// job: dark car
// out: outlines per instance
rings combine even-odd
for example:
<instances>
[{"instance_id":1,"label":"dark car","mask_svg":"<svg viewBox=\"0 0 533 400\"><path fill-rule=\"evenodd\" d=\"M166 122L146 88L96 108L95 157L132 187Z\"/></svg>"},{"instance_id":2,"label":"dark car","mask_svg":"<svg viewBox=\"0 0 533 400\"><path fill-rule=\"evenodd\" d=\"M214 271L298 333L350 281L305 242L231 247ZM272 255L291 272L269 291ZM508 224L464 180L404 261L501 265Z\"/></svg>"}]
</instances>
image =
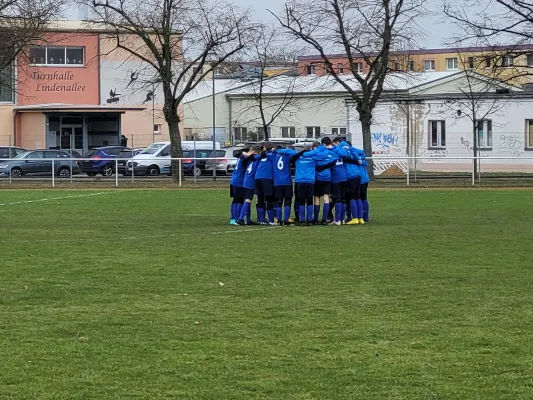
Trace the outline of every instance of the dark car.
<instances>
[{"instance_id":1,"label":"dark car","mask_svg":"<svg viewBox=\"0 0 533 400\"><path fill-rule=\"evenodd\" d=\"M135 149L128 149L121 151L118 155L118 173L122 174L124 176L131 176L131 172L128 168L127 166L127 162L142 151L145 149L143 148L137 148Z\"/></svg>"},{"instance_id":2,"label":"dark car","mask_svg":"<svg viewBox=\"0 0 533 400\"><path fill-rule=\"evenodd\" d=\"M26 151L25 149L18 147L0 146L0 159L12 159L16 157L17 155L22 153Z\"/></svg>"},{"instance_id":3,"label":"dark car","mask_svg":"<svg viewBox=\"0 0 533 400\"><path fill-rule=\"evenodd\" d=\"M81 170L89 176L95 176L99 173L105 176L112 176L114 173L116 164L115 160L122 151L131 149L121 146L107 146L89 150L84 156L84 158L89 159L81 162Z\"/></svg>"},{"instance_id":4,"label":"dark car","mask_svg":"<svg viewBox=\"0 0 533 400\"><path fill-rule=\"evenodd\" d=\"M202 160L208 157L212 152L212 150L184 150L183 153L183 170L185 175L195 175L198 177L205 174L206 164L208 160ZM194 158L197 158L196 163L194 162Z\"/></svg>"},{"instance_id":5,"label":"dark car","mask_svg":"<svg viewBox=\"0 0 533 400\"><path fill-rule=\"evenodd\" d=\"M11 176L16 178L24 176L51 176L53 167L54 174L60 177L70 177L71 171L73 175L78 174L79 170L78 164L74 161L69 161L70 155L64 151L52 150L34 150L21 153L12 160L8 161L0 161L0 176L8 176L11 172Z\"/></svg>"}]
</instances>

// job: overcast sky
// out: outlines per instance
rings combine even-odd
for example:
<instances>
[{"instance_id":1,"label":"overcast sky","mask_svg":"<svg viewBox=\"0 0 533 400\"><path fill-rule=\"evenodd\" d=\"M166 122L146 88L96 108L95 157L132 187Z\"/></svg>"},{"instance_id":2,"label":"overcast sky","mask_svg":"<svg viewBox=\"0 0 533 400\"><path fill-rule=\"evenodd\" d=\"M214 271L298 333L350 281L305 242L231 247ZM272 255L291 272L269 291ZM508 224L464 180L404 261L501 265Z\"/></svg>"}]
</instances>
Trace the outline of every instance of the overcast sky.
<instances>
[{"instance_id":1,"label":"overcast sky","mask_svg":"<svg viewBox=\"0 0 533 400\"><path fill-rule=\"evenodd\" d=\"M421 47L432 48L447 47L443 45L450 34L450 27L446 28L444 24L438 22L442 17L435 16L427 17L419 21L419 25L426 31L423 37L417 40ZM265 22L271 21L274 22L273 16L267 11L266 7L275 12L281 12L286 0L269 0L265 1L259 0L232 0L241 7L253 10L253 20ZM442 0L426 0L427 9L436 14L442 9ZM67 16L68 18L77 19L79 15L77 10L71 10Z\"/></svg>"}]
</instances>

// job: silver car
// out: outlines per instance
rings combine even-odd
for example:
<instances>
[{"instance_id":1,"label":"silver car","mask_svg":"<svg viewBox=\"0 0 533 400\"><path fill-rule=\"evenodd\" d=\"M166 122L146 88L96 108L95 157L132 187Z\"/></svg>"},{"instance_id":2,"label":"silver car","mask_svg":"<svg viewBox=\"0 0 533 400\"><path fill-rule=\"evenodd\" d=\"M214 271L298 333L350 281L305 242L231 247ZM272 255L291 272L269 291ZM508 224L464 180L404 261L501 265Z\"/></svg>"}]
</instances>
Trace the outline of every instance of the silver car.
<instances>
[{"instance_id":1,"label":"silver car","mask_svg":"<svg viewBox=\"0 0 533 400\"><path fill-rule=\"evenodd\" d=\"M213 151L209 154L208 158L216 158L216 160L211 159L207 160L205 168L206 174L207 175L213 174L213 165L216 165L216 173L224 175L231 175L235 167L237 160L243 151L244 147L228 147L222 149Z\"/></svg>"}]
</instances>

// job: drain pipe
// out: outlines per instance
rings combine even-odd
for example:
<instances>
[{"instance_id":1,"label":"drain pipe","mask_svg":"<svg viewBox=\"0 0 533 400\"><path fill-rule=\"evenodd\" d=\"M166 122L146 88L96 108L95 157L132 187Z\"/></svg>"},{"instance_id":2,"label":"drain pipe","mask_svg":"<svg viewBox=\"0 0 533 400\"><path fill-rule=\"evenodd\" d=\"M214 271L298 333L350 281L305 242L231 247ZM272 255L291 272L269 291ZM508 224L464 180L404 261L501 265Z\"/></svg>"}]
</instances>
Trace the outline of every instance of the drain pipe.
<instances>
[{"instance_id":1,"label":"drain pipe","mask_svg":"<svg viewBox=\"0 0 533 400\"><path fill-rule=\"evenodd\" d=\"M13 134L14 138L13 140L14 146L16 146L18 145L17 140L17 120L18 110L14 110L13 123L14 124L13 129Z\"/></svg>"}]
</instances>

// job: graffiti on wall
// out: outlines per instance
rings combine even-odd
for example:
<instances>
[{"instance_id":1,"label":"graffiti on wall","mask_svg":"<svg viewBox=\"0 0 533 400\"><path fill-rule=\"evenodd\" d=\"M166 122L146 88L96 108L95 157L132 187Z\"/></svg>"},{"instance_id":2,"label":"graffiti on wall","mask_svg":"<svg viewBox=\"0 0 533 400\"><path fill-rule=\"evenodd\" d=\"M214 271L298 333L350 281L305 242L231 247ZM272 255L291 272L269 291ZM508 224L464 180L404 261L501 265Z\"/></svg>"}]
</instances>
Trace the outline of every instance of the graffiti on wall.
<instances>
[{"instance_id":1,"label":"graffiti on wall","mask_svg":"<svg viewBox=\"0 0 533 400\"><path fill-rule=\"evenodd\" d=\"M518 135L500 135L499 142L499 149L500 153L514 157L519 157L523 155L523 151L522 142Z\"/></svg>"},{"instance_id":2,"label":"graffiti on wall","mask_svg":"<svg viewBox=\"0 0 533 400\"><path fill-rule=\"evenodd\" d=\"M473 151L473 147L471 144L471 142L463 137L460 138L461 146L462 148L470 153Z\"/></svg>"},{"instance_id":3,"label":"graffiti on wall","mask_svg":"<svg viewBox=\"0 0 533 400\"><path fill-rule=\"evenodd\" d=\"M372 133L371 139L373 144L374 148L384 150L393 148L398 146L399 139L397 135L393 133Z\"/></svg>"}]
</instances>

